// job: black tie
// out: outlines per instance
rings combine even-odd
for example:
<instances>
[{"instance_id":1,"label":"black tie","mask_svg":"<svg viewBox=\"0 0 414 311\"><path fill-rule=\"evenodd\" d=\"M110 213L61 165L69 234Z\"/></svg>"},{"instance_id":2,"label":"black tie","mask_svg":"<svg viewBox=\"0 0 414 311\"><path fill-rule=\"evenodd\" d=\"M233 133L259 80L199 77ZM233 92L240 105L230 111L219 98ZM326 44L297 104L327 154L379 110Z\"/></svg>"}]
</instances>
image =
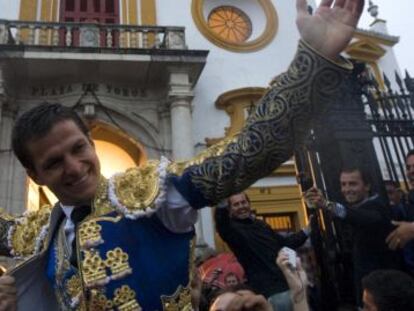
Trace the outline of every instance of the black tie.
<instances>
[{"instance_id":1,"label":"black tie","mask_svg":"<svg viewBox=\"0 0 414 311\"><path fill-rule=\"evenodd\" d=\"M75 267L77 267L77 262L76 241L76 235L78 224L88 216L91 212L91 207L88 205L82 205L84 206L79 206L74 208L72 212L70 217L74 225L75 234L75 238L72 242L72 253L70 259L71 264Z\"/></svg>"}]
</instances>

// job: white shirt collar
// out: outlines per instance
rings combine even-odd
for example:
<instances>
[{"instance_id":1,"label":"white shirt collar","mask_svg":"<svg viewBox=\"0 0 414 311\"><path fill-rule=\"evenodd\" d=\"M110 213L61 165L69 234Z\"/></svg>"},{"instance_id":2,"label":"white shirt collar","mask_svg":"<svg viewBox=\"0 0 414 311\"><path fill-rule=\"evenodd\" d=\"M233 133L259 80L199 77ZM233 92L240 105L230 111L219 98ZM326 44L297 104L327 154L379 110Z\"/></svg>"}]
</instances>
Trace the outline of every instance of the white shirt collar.
<instances>
[{"instance_id":1,"label":"white shirt collar","mask_svg":"<svg viewBox=\"0 0 414 311\"><path fill-rule=\"evenodd\" d=\"M76 206L73 206L63 205L61 202L60 205L64 213L69 220L70 218L72 213L75 207Z\"/></svg>"}]
</instances>

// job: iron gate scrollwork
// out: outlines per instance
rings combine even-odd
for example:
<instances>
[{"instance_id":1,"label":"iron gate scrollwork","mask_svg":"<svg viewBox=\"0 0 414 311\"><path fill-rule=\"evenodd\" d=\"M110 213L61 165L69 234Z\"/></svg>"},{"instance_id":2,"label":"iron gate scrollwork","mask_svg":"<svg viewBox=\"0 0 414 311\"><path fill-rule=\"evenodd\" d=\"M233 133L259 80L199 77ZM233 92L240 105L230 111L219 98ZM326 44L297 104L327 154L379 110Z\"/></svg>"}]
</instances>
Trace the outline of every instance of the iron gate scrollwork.
<instances>
[{"instance_id":1,"label":"iron gate scrollwork","mask_svg":"<svg viewBox=\"0 0 414 311\"><path fill-rule=\"evenodd\" d=\"M382 88L374 78L367 73L362 77L363 81L363 99L367 110L366 119L370 125L374 136L374 142L384 179L388 179L399 182L403 182L407 190L408 184L405 172L405 157L408 151L414 148L414 83L407 71L404 81L396 72L395 77L395 83L399 90L394 90L388 77L384 75L384 85Z\"/></svg>"},{"instance_id":2,"label":"iron gate scrollwork","mask_svg":"<svg viewBox=\"0 0 414 311\"><path fill-rule=\"evenodd\" d=\"M303 191L314 184L321 189L330 200L343 202L340 190L339 177L341 169L345 166L361 167L371 175L373 192L386 197L383 179L403 182L408 190L404 160L407 152L414 148L414 81L407 72L404 81L397 74L395 81L398 91L392 89L390 80L384 76L384 85L379 84L362 63L355 63L355 70L338 93L337 99L326 113L316 122L306 144L295 151L295 158L298 171L298 180ZM308 209L309 214L315 214L314 232L312 237L320 272L321 292L323 299L322 310L335 310L338 306L351 302L354 296L352 279L349 279L351 262L351 253L352 241L345 227L323 212Z\"/></svg>"}]
</instances>

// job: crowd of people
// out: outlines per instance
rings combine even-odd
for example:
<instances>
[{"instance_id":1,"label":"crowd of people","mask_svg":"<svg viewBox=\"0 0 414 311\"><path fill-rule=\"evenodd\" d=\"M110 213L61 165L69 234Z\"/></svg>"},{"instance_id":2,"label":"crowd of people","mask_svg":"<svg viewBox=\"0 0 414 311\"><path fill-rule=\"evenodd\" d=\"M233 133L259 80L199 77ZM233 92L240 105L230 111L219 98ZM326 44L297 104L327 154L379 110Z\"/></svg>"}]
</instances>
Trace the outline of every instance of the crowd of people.
<instances>
[{"instance_id":1,"label":"crowd of people","mask_svg":"<svg viewBox=\"0 0 414 311\"><path fill-rule=\"evenodd\" d=\"M350 42L364 6L364 0L324 0L312 15L305 0L297 0L297 24L301 37L296 55L287 71L274 79L242 131L234 137L187 163L171 163L166 159L150 162L107 179L100 175L100 163L87 126L74 110L64 105L46 103L19 114L13 128L12 149L29 176L38 184L47 186L60 201L54 206L20 216L0 215L0 254L21 259L21 263L0 277L0 311L29 310L43 311L56 310L196 310L317 311L317 305L309 304L309 281L301 263L293 250L304 244L310 233L309 227L287 236L274 231L268 224L253 216L249 199L243 191L260 178L267 176L291 156L295 148L303 143L314 119L322 114L337 95L336 91L352 68L351 64L339 55ZM409 193L405 200L393 198L390 206L377 195L370 193L370 179L360 167L344 168L339 177L345 204L326 199L321 191L314 186L304 194L306 202L331 214L336 219L351 226L353 236L352 258L354 275L355 298L358 306L370 311L413 310L413 281L408 273L412 273L414 229L414 194ZM226 274L222 289L213 282L220 270L208 281L202 279L192 260L194 228L199 208L216 205L215 215L217 230L239 261L245 274L242 278L235 271ZM407 155L407 174L414 192L414 152Z\"/></svg>"},{"instance_id":2,"label":"crowd of people","mask_svg":"<svg viewBox=\"0 0 414 311\"><path fill-rule=\"evenodd\" d=\"M384 311L389 310L414 310L413 252L414 252L413 218L414 206L412 199L414 191L414 150L408 152L406 159L406 171L411 189L407 194L397 182L383 181L388 198L371 192L370 176L360 167L350 167L342 169L339 179L341 188L343 204L327 200L320 189L313 187L304 193L305 202L313 208L323 209L343 224L349 225L351 229L352 251L351 266L346 270L353 271L354 307L348 310ZM204 296L204 301L199 310L321 310L317 304L309 304L308 279L297 255L298 264L296 269L289 265L288 256L283 247L296 249L302 246L310 235L310 227L305 228L298 232L284 235L274 230L266 223L256 217L251 208L250 200L246 193L238 193L228 198L225 204L216 208L215 213L216 230L235 255L246 272L246 278L233 283L217 287L205 281L201 290ZM235 307L244 304L245 308Z\"/></svg>"}]
</instances>

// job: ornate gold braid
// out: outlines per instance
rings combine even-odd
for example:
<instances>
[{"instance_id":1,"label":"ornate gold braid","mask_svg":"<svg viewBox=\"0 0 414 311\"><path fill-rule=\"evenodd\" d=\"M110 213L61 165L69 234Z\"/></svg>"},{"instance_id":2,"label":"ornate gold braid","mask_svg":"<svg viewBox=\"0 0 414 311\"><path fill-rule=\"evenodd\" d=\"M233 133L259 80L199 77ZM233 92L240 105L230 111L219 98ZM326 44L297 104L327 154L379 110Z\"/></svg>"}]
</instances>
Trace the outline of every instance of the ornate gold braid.
<instances>
[{"instance_id":1,"label":"ornate gold braid","mask_svg":"<svg viewBox=\"0 0 414 311\"><path fill-rule=\"evenodd\" d=\"M304 42L300 41L297 53L287 72L280 75L272 81L269 88L258 104L254 113L250 115L243 130L226 145L221 146L223 150L221 155L208 157L200 164L187 167L185 173L189 174L193 184L212 205L233 194L243 190L259 179L269 174L292 156L295 146L302 144L310 128L312 118L321 113L335 96L345 76L353 68L350 63L337 64L326 59L315 52ZM213 149L213 154L218 152Z\"/></svg>"},{"instance_id":2,"label":"ornate gold braid","mask_svg":"<svg viewBox=\"0 0 414 311\"><path fill-rule=\"evenodd\" d=\"M13 233L8 235L10 250L13 256L22 257L28 257L44 249L44 242L47 238L48 229L52 207L48 205L44 205L36 211L27 211L23 216L16 218L12 226ZM43 230L47 230L44 233Z\"/></svg>"}]
</instances>

